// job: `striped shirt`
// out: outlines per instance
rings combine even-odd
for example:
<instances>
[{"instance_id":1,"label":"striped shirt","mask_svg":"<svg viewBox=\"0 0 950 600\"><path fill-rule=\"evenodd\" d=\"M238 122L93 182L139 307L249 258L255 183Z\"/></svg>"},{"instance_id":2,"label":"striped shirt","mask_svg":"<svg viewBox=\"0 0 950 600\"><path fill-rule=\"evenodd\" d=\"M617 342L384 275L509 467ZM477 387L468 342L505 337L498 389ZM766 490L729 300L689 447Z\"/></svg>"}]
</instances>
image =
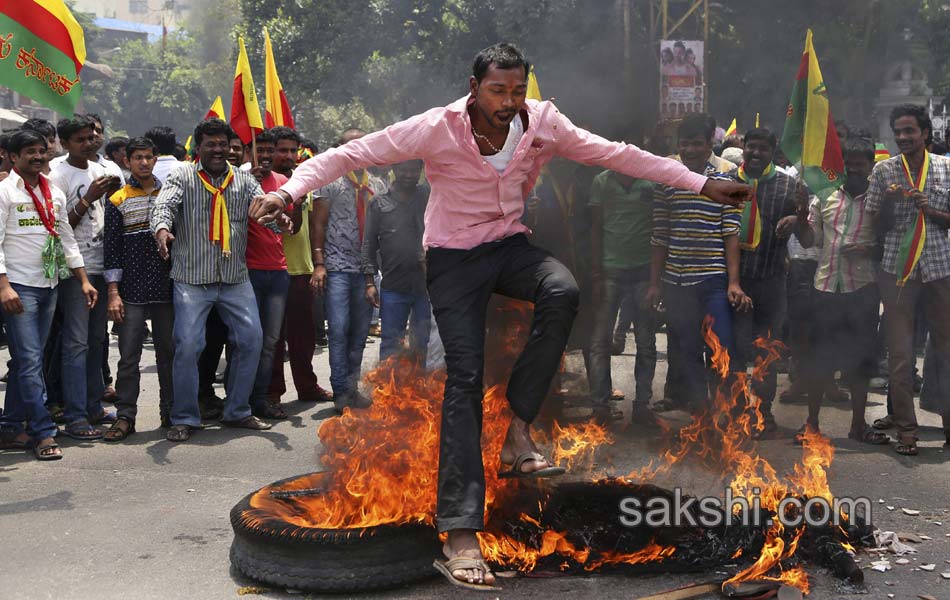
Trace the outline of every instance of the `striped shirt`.
<instances>
[{"instance_id":1,"label":"striped shirt","mask_svg":"<svg viewBox=\"0 0 950 600\"><path fill-rule=\"evenodd\" d=\"M772 277L785 271L784 261L787 251L787 239L777 237L775 229L782 218L796 214L795 194L799 181L780 171L776 171L775 176L758 184L756 199L762 220L761 241L755 250L741 250L740 273L743 278L762 279Z\"/></svg>"},{"instance_id":2,"label":"striped shirt","mask_svg":"<svg viewBox=\"0 0 950 600\"><path fill-rule=\"evenodd\" d=\"M948 237L948 230L930 218L926 218L926 234L924 246L920 259L911 277L922 278L923 283L950 277L950 241ZM876 163L872 172L866 197L866 210L870 213L880 212L886 190L893 184L908 190L911 186L903 169L901 155ZM881 265L882 270L893 275L898 275L897 258L901 241L907 229L915 225L918 212L914 202L909 199L903 199L894 206L894 227L886 233L884 241L884 252ZM950 158L931 154L931 163L924 190L931 207L939 211L950 212Z\"/></svg>"},{"instance_id":3,"label":"striped shirt","mask_svg":"<svg viewBox=\"0 0 950 600\"><path fill-rule=\"evenodd\" d=\"M850 256L841 252L843 245L858 244L870 247L876 246L876 236L866 208L865 194L852 198L842 187L831 194L826 200L812 199L809 208L809 225L814 234L814 246L820 249L820 253L814 283L815 289L825 292L850 293L875 282L876 270L873 262L869 256Z\"/></svg>"},{"instance_id":4,"label":"striped shirt","mask_svg":"<svg viewBox=\"0 0 950 600\"><path fill-rule=\"evenodd\" d=\"M260 185L250 173L234 168L234 179L224 192L226 205L231 227L231 256L225 256L220 246L209 239L212 194L207 191L198 175L201 165L197 163L185 165L173 171L164 182L154 207L150 222L153 234L162 229L172 230L176 238L170 248L172 262L171 277L175 281L192 285L202 285L219 283L232 284L242 283L248 280L246 257L248 214L252 198L263 193ZM226 172L217 177L211 176L212 185L220 186L226 176Z\"/></svg>"},{"instance_id":5,"label":"striped shirt","mask_svg":"<svg viewBox=\"0 0 950 600\"><path fill-rule=\"evenodd\" d=\"M727 274L724 238L738 235L741 217L741 209L720 204L693 192L661 186L657 186L654 200L652 245L667 247L667 256L663 278L664 282L677 285L694 285L716 275ZM718 179L729 179L723 176L712 176L713 165L708 165L706 175Z\"/></svg>"}]
</instances>

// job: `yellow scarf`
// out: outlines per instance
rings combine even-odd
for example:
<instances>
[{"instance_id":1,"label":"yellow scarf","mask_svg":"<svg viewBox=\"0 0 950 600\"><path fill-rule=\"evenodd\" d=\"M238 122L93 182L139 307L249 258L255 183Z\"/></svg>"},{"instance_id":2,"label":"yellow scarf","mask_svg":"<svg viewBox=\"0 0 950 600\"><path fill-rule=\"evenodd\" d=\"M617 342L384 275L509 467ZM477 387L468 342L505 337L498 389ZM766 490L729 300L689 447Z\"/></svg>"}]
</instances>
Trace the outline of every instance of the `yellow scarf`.
<instances>
[{"instance_id":1,"label":"yellow scarf","mask_svg":"<svg viewBox=\"0 0 950 600\"><path fill-rule=\"evenodd\" d=\"M198 169L198 175L206 190L212 194L211 215L209 233L209 240L220 244L224 256L228 258L231 254L230 248L231 228L225 200L224 191L234 179L234 168L229 164L227 173L220 187L215 187L212 183L209 175L202 169Z\"/></svg>"}]
</instances>

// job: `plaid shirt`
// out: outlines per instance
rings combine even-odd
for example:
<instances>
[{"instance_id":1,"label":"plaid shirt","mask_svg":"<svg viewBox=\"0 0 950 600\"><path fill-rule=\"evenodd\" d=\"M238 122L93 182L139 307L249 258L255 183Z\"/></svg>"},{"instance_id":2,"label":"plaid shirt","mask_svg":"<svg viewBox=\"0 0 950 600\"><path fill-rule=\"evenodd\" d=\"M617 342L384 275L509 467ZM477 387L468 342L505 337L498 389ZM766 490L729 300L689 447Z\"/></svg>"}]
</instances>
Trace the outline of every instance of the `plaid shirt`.
<instances>
[{"instance_id":1,"label":"plaid shirt","mask_svg":"<svg viewBox=\"0 0 950 600\"><path fill-rule=\"evenodd\" d=\"M757 191L757 201L762 221L761 241L755 251L745 250L741 251L741 264L740 273L743 278L761 279L771 277L784 272L784 260L787 250L787 239L778 237L775 231L777 224L782 218L796 214L795 194L799 181L778 170L773 178L759 183Z\"/></svg>"},{"instance_id":2,"label":"plaid shirt","mask_svg":"<svg viewBox=\"0 0 950 600\"><path fill-rule=\"evenodd\" d=\"M947 229L942 227L930 218L926 218L926 235L924 249L911 278L921 278L924 283L950 277L950 242ZM866 210L871 213L880 213L884 198L884 194L891 185L897 184L903 189L909 189L911 185L903 169L900 154L876 164L871 175L869 188L866 194ZM882 270L893 275L898 275L897 257L901 240L908 228L913 227L919 210L911 199L904 199L894 205L894 227L886 233L884 241L884 252L881 264ZM931 154L931 164L923 192L928 196L930 206L938 211L950 212L950 158Z\"/></svg>"}]
</instances>

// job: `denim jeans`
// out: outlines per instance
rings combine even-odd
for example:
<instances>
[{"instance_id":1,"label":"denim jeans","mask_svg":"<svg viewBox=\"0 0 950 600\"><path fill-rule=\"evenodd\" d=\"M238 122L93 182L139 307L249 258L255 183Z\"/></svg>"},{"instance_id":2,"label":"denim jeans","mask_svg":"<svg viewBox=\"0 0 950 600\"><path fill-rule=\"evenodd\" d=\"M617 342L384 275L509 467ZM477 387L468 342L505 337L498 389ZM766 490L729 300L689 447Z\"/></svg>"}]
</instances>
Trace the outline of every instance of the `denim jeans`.
<instances>
[{"instance_id":1,"label":"denim jeans","mask_svg":"<svg viewBox=\"0 0 950 600\"><path fill-rule=\"evenodd\" d=\"M257 412L266 409L268 389L272 378L273 360L276 345L280 338L290 281L290 276L286 270L249 270L249 278L255 295L262 332L262 347L250 400L251 408Z\"/></svg>"},{"instance_id":2,"label":"denim jeans","mask_svg":"<svg viewBox=\"0 0 950 600\"><path fill-rule=\"evenodd\" d=\"M663 290L668 328L672 334L668 340L671 345L669 355L676 365L671 365L678 377L678 397L695 408L703 407L708 401L707 375L703 356L705 343L702 334L702 324L707 315L713 318L712 330L729 353L732 371L742 370L742 364L734 358L736 354L733 326L733 313L727 297L728 280L726 275L712 277L696 284L686 286L665 284Z\"/></svg>"},{"instance_id":3,"label":"denim jeans","mask_svg":"<svg viewBox=\"0 0 950 600\"><path fill-rule=\"evenodd\" d=\"M334 396L341 396L356 389L359 381L362 358L374 308L365 299L365 278L363 274L334 271L328 273L327 282L326 310L328 324L330 379Z\"/></svg>"},{"instance_id":4,"label":"denim jeans","mask_svg":"<svg viewBox=\"0 0 950 600\"><path fill-rule=\"evenodd\" d=\"M18 314L3 314L11 360L3 414L0 418L0 429L18 434L23 428L23 422L27 422L27 432L36 441L52 437L56 428L45 405L46 393L43 375L43 353L57 301L57 288L40 288L11 283L12 288L18 293L24 311Z\"/></svg>"},{"instance_id":5,"label":"denim jeans","mask_svg":"<svg viewBox=\"0 0 950 600\"><path fill-rule=\"evenodd\" d=\"M410 294L382 289L380 303L381 333L380 362L402 350L408 322L410 337L410 353L424 363L427 352L431 318L431 308L427 293L423 290L416 294Z\"/></svg>"},{"instance_id":6,"label":"denim jeans","mask_svg":"<svg viewBox=\"0 0 950 600\"><path fill-rule=\"evenodd\" d=\"M140 365L146 329L146 318L151 318L153 343L155 352L159 384L160 416L163 421L169 418L173 399L173 381L174 340L173 336L174 308L171 303L139 304L126 303L124 307L125 313L118 335L119 359L116 378L116 386L117 397L115 403L118 416L130 419L134 424L137 414L137 405L141 381Z\"/></svg>"},{"instance_id":7,"label":"denim jeans","mask_svg":"<svg viewBox=\"0 0 950 600\"><path fill-rule=\"evenodd\" d=\"M226 386L227 395L222 420L236 421L251 415L249 400L260 359L262 334L254 292L250 282L230 284L191 285L175 281L173 302L175 311L174 333L175 345L174 368L174 395L171 418L172 424L199 426L201 422L198 401L198 360L205 343L205 329L209 311L215 307L228 330L228 343L232 348Z\"/></svg>"},{"instance_id":8,"label":"denim jeans","mask_svg":"<svg viewBox=\"0 0 950 600\"><path fill-rule=\"evenodd\" d=\"M74 277L63 280L59 284L58 305L63 317L61 333L62 345L62 393L66 423L71 424L99 417L103 411L101 401L105 389L102 373L103 346L106 342L108 321L107 310L107 285L102 275L88 275L89 281L98 290L98 300L92 309L87 308L87 302L80 281Z\"/></svg>"},{"instance_id":9,"label":"denim jeans","mask_svg":"<svg viewBox=\"0 0 950 600\"><path fill-rule=\"evenodd\" d=\"M614 332L614 324L625 298L632 298L629 303L630 315L635 327L636 355L635 371L636 389L635 403L647 405L652 398L652 387L657 358L656 341L656 321L653 311L644 305L646 290L649 285L649 265L636 269L608 269L605 273L602 303L595 314L591 343L589 376L592 402L596 407L608 404L612 388L610 348Z\"/></svg>"}]
</instances>

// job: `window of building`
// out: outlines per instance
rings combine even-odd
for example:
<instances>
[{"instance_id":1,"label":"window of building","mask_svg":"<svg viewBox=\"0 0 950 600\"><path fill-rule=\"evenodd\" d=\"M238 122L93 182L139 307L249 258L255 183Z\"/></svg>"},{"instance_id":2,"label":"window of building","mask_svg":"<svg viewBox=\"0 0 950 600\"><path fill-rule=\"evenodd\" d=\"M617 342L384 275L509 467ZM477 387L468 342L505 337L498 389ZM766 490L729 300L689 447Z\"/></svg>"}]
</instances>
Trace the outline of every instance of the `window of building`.
<instances>
[{"instance_id":1,"label":"window of building","mask_svg":"<svg viewBox=\"0 0 950 600\"><path fill-rule=\"evenodd\" d=\"M129 9L130 13L137 14L145 14L148 10L148 0L129 0Z\"/></svg>"}]
</instances>

